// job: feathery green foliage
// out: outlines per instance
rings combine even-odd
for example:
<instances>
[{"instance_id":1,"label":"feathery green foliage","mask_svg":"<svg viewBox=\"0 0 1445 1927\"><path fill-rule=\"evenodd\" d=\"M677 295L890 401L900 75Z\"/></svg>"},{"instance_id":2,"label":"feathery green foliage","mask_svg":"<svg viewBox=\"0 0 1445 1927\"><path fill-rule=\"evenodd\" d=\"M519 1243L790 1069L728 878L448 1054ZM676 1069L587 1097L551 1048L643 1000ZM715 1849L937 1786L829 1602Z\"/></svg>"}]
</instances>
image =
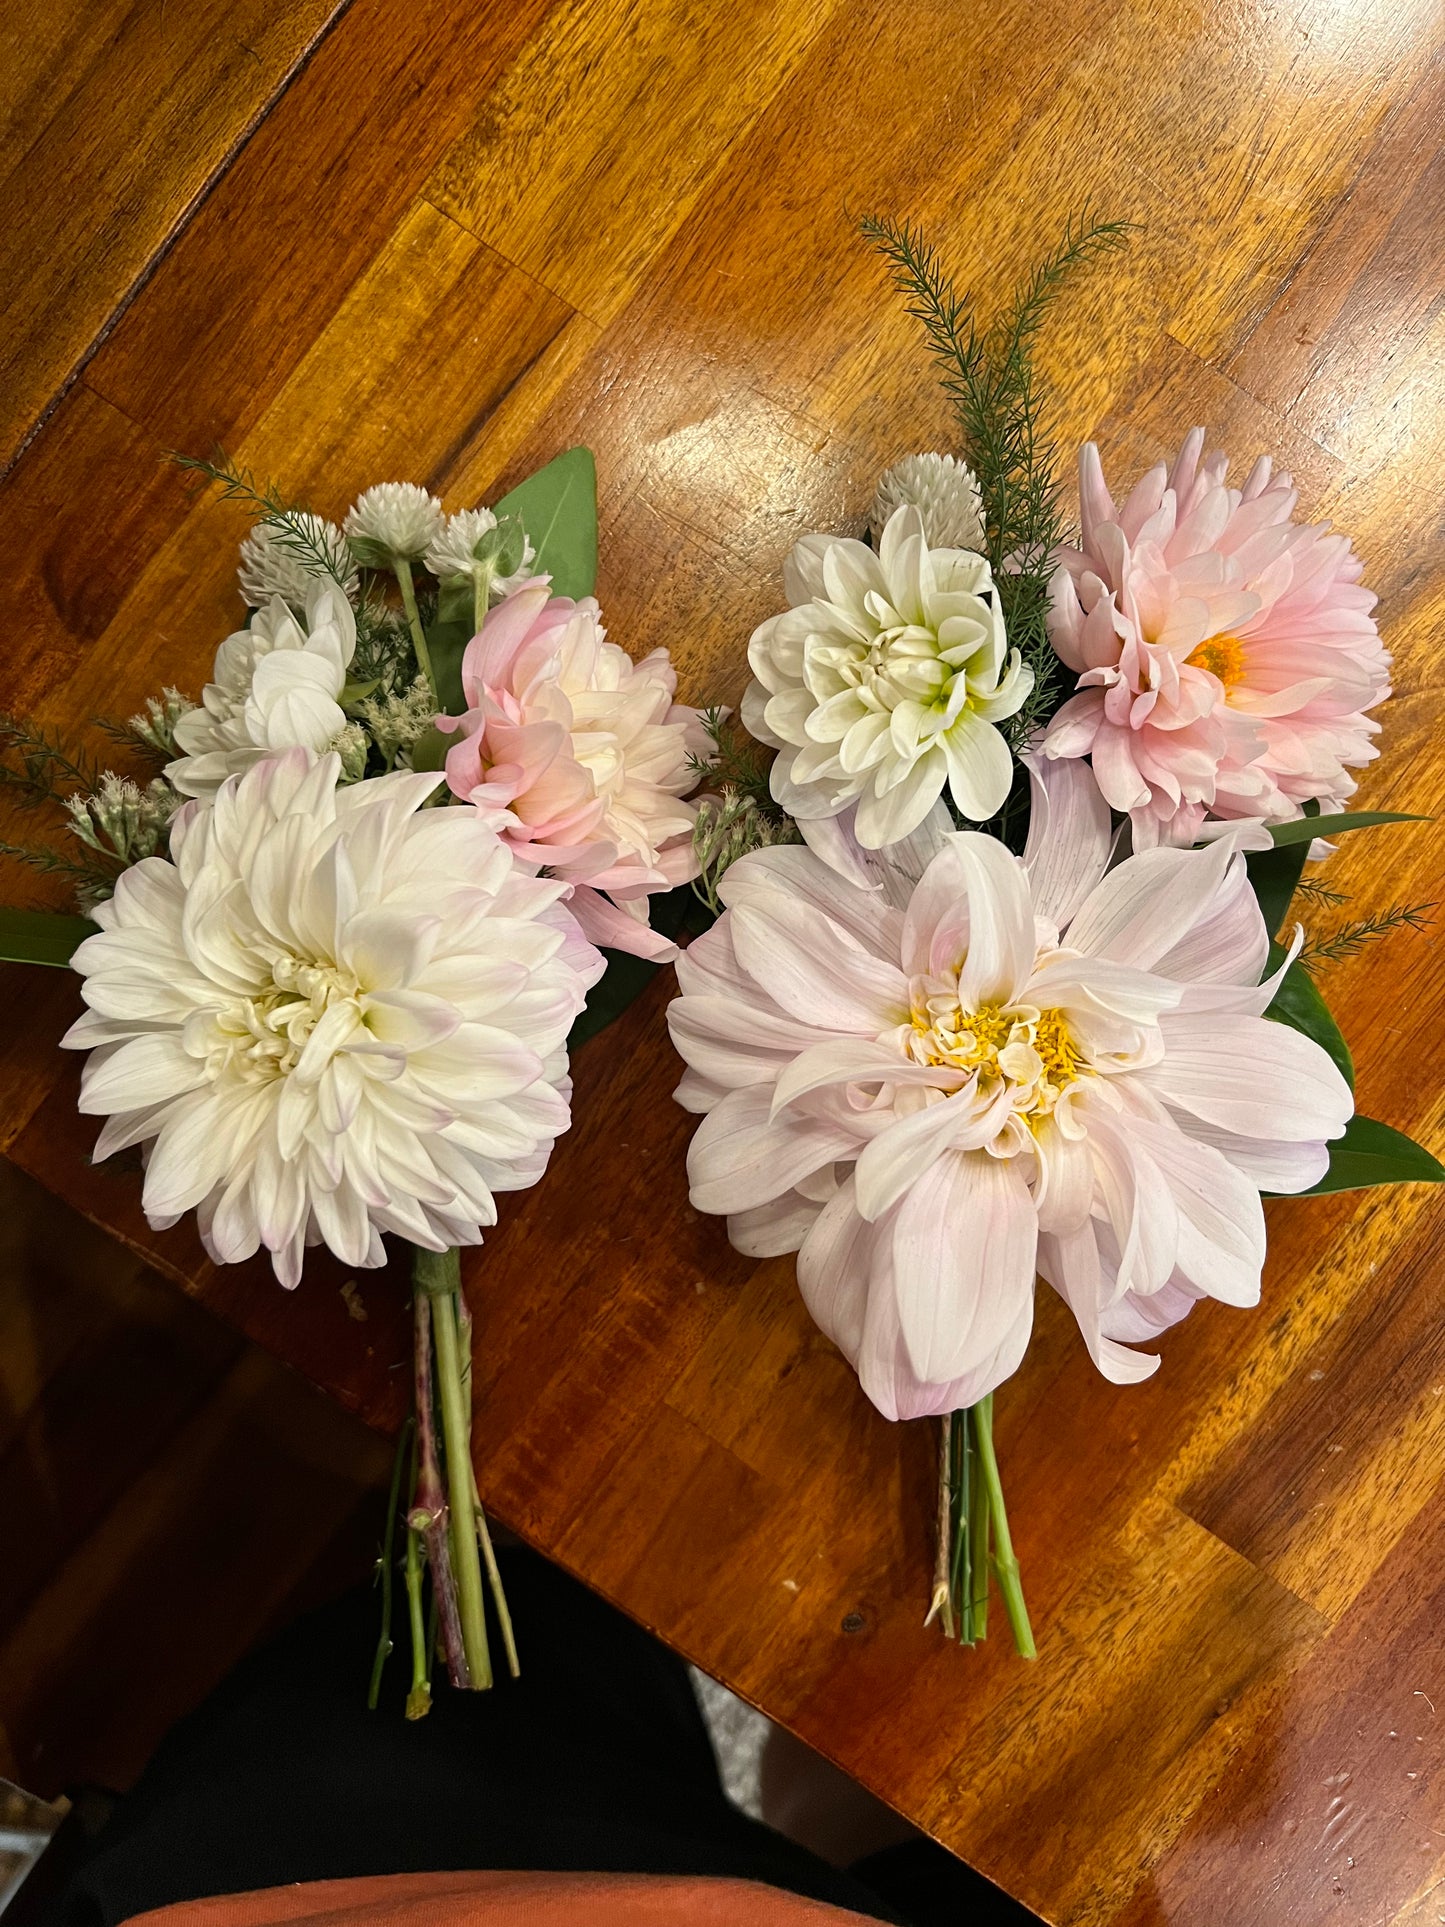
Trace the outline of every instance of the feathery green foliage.
<instances>
[{"instance_id":1,"label":"feathery green foliage","mask_svg":"<svg viewBox=\"0 0 1445 1927\"><path fill-rule=\"evenodd\" d=\"M252 473L231 463L223 450L218 449L213 460L173 452L171 459L180 467L222 486L222 499L241 502L250 508L257 522L271 529L277 544L309 571L327 576L344 587L344 578L327 543L316 534L312 513L301 505L287 502L273 482L258 484Z\"/></svg>"},{"instance_id":2,"label":"feathery green foliage","mask_svg":"<svg viewBox=\"0 0 1445 1927\"><path fill-rule=\"evenodd\" d=\"M1425 929L1432 921L1430 914L1438 905L1432 903L1395 905L1385 910L1345 925L1335 932L1319 937L1311 936L1302 947L1298 961L1307 971L1323 963L1337 961L1359 954L1373 942L1401 928Z\"/></svg>"},{"instance_id":3,"label":"feathery green foliage","mask_svg":"<svg viewBox=\"0 0 1445 1927\"><path fill-rule=\"evenodd\" d=\"M1034 690L1019 713L1002 726L1016 752L1057 707L1063 695L1057 661L1047 636L1048 593L1055 551L1070 535L1061 510L1061 484L1032 363L1032 352L1040 324L1071 271L1122 245L1132 224L1097 220L1085 213L1070 223L1059 246L1039 263L992 325L982 329L919 227L887 217L869 216L860 223L864 235L885 257L913 315L920 322L958 420L965 455L980 484L990 562L1009 639L1034 673Z\"/></svg>"}]
</instances>

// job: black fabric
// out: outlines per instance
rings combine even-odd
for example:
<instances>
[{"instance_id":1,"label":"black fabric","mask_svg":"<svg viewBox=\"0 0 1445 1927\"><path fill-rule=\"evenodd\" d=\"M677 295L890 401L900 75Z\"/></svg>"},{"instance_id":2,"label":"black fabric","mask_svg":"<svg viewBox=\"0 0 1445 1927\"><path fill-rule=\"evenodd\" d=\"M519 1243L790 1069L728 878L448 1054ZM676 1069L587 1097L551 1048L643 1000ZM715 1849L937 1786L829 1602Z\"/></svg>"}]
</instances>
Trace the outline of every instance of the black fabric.
<instances>
[{"instance_id":1,"label":"black fabric","mask_svg":"<svg viewBox=\"0 0 1445 1927\"><path fill-rule=\"evenodd\" d=\"M432 1713L419 1723L402 1718L408 1668L403 1644L391 1660L379 1710L368 1713L363 1698L376 1632L376 1595L360 1592L306 1618L244 1662L199 1710L175 1729L73 1874L50 1918L54 1927L111 1927L139 1912L187 1899L339 1877L481 1868L712 1875L754 1879L888 1921L985 1927L1031 1919L945 1854L942 1911L896 1913L883 1894L917 1852L881 1857L877 1888L830 1866L732 1807L721 1789L706 1729L682 1663L629 1620L536 1556L518 1548L502 1553L524 1675L479 1695L437 1687Z\"/></svg>"}]
</instances>

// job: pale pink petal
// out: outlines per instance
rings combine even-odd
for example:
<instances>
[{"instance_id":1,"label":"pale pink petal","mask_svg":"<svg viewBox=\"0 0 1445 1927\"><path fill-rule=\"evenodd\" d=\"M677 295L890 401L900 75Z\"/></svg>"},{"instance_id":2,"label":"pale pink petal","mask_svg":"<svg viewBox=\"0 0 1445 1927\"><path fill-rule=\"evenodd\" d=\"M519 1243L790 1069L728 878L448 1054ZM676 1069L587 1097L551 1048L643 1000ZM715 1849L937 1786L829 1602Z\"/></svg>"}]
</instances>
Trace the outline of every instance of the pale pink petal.
<instances>
[{"instance_id":1,"label":"pale pink petal","mask_svg":"<svg viewBox=\"0 0 1445 1927\"><path fill-rule=\"evenodd\" d=\"M898 1206L892 1245L899 1318L909 1357L919 1378L929 1383L956 1379L995 1352L1017 1323L1021 1304L1032 1301L1038 1219L1017 1161L975 1153L946 1153L924 1171Z\"/></svg>"}]
</instances>

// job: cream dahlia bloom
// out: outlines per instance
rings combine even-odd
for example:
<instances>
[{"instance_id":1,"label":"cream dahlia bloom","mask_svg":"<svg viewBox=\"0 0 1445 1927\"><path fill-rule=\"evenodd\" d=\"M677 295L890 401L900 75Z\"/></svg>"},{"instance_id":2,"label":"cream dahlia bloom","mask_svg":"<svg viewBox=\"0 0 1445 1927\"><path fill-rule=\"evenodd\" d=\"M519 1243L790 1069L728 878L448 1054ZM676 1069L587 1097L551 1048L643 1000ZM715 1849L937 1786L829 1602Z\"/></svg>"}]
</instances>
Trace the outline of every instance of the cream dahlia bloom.
<instances>
[{"instance_id":1,"label":"cream dahlia bloom","mask_svg":"<svg viewBox=\"0 0 1445 1927\"><path fill-rule=\"evenodd\" d=\"M380 1265L384 1231L432 1250L476 1244L497 1215L493 1194L534 1184L569 1117L566 1035L603 963L559 900L563 886L527 876L471 811L421 808L441 778L401 772L338 791L336 759L293 750L226 782L210 807L188 805L172 827L171 862L152 857L120 875L113 899L93 912L102 929L75 952L88 1008L63 1041L88 1050L79 1109L108 1117L94 1152L98 1160L131 1144L146 1146L145 1213L157 1229L196 1209L205 1247L218 1262L239 1262L265 1247L283 1284L298 1283L305 1246L323 1242L348 1266Z\"/></svg>"},{"instance_id":2,"label":"cream dahlia bloom","mask_svg":"<svg viewBox=\"0 0 1445 1927\"><path fill-rule=\"evenodd\" d=\"M962 815L980 822L998 812L1012 783L1012 755L996 724L1019 711L1032 685L1032 672L1009 650L988 564L982 556L960 549L929 549L918 508L904 504L890 516L876 553L859 541L808 534L796 545L783 569L790 608L757 628L748 649L754 680L742 700L742 720L753 735L778 751L771 773L772 796L799 823L837 815L856 802L855 833L863 847L879 850L916 831L946 787Z\"/></svg>"},{"instance_id":3,"label":"cream dahlia bloom","mask_svg":"<svg viewBox=\"0 0 1445 1927\"><path fill-rule=\"evenodd\" d=\"M893 513L901 506L914 506L919 512L929 550L949 548L983 552L986 540L981 493L976 477L966 464L949 454L923 453L904 458L885 472L878 485L868 522L876 544Z\"/></svg>"},{"instance_id":4,"label":"cream dahlia bloom","mask_svg":"<svg viewBox=\"0 0 1445 1927\"><path fill-rule=\"evenodd\" d=\"M1085 446L1080 461L1081 547L1063 551L1054 589L1049 631L1058 655L1079 674L1078 692L1051 722L1042 746L1049 757L1089 756L1108 802L1132 818L1134 846L1193 843L1206 819L1294 820L1311 799L1326 813L1343 808L1356 786L1351 771L1374 759L1379 725L1367 712L1389 695L1389 661L1371 614L1376 597L1359 583L1363 567L1346 537L1291 520L1298 498L1290 478L1261 459L1240 490L1225 486L1226 458L1216 454L1201 463L1203 430L1191 432L1172 471L1160 463L1141 480L1121 509L1111 500L1095 445Z\"/></svg>"},{"instance_id":5,"label":"cream dahlia bloom","mask_svg":"<svg viewBox=\"0 0 1445 1927\"><path fill-rule=\"evenodd\" d=\"M182 756L167 766L166 774L177 789L190 796L211 796L223 781L278 751L299 747L321 753L344 729L347 720L339 702L356 644L355 616L346 595L336 583L319 579L308 589L304 624L279 596L254 614L250 626L226 638L217 653L213 681L203 689L201 706L182 715L174 724L174 741Z\"/></svg>"},{"instance_id":6,"label":"cream dahlia bloom","mask_svg":"<svg viewBox=\"0 0 1445 1927\"><path fill-rule=\"evenodd\" d=\"M703 1115L687 1161L694 1207L728 1215L731 1242L752 1256L798 1251L798 1282L815 1319L855 1365L866 1393L891 1418L945 1412L971 1405L1016 1370L1030 1337L1036 1271L1068 1301L1099 1369L1116 1382L1146 1377L1159 1361L1128 1348L1179 1319L1203 1295L1241 1306L1257 1302L1265 1241L1260 1191L1299 1192L1317 1181L1352 1110L1352 1093L1324 1050L1263 1014L1276 983L1260 983L1268 938L1240 856L1227 838L1201 851L1158 849L1129 858L1106 875L1110 817L1084 765L1043 765L1025 858L984 833L945 833L903 851L883 889L852 887L804 848L775 848L741 858L722 880L725 915L681 957L669 1028L688 1067L677 1098Z\"/></svg>"},{"instance_id":7,"label":"cream dahlia bloom","mask_svg":"<svg viewBox=\"0 0 1445 1927\"><path fill-rule=\"evenodd\" d=\"M455 795L473 804L519 858L573 884L571 906L586 934L596 943L656 960L673 957L676 947L648 925L648 896L687 881L698 872L692 844L696 807L681 800L698 782L691 760L709 749L695 709L675 702L676 674L664 648L637 662L606 638L595 600L554 597L543 578L515 592L490 612L463 657L462 678L468 709L460 718L438 718L438 728L460 735L446 759L447 779Z\"/></svg>"}]
</instances>

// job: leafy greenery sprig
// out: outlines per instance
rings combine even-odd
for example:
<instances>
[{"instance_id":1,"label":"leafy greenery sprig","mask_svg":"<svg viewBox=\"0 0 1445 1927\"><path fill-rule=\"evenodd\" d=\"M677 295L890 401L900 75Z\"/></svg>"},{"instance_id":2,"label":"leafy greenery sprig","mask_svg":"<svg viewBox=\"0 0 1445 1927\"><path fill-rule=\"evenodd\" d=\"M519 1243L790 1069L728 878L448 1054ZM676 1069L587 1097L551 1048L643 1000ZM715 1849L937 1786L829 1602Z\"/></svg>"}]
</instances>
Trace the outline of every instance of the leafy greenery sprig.
<instances>
[{"instance_id":1,"label":"leafy greenery sprig","mask_svg":"<svg viewBox=\"0 0 1445 1927\"><path fill-rule=\"evenodd\" d=\"M1435 903L1393 905L1385 910L1345 925L1336 931L1323 936L1310 936L1302 947L1298 960L1305 969L1312 971L1321 964L1340 960L1360 954L1372 943L1405 926L1421 932L1432 923L1431 912L1438 907ZM1338 901L1345 900L1334 893L1330 893Z\"/></svg>"},{"instance_id":2,"label":"leafy greenery sprig","mask_svg":"<svg viewBox=\"0 0 1445 1927\"><path fill-rule=\"evenodd\" d=\"M258 523L271 530L276 544L308 571L328 576L344 588L346 579L328 543L316 532L321 519L299 504L288 502L274 482L258 483L250 470L234 465L220 448L213 459L196 457L177 452L170 456L177 466L222 486L222 499L236 501L249 507Z\"/></svg>"},{"instance_id":3,"label":"leafy greenery sprig","mask_svg":"<svg viewBox=\"0 0 1445 1927\"><path fill-rule=\"evenodd\" d=\"M1016 752L1057 707L1063 692L1046 625L1054 553L1071 533L1063 516L1055 447L1046 427L1031 357L1039 327L1070 272L1123 244L1133 224L1095 219L1086 212L1069 224L1058 247L1038 264L994 323L982 329L919 227L885 216L868 216L860 223L864 236L885 256L912 315L920 322L958 421L965 456L977 477L982 497L988 554L1009 639L1034 673L1034 688L1022 709L1003 726Z\"/></svg>"}]
</instances>

